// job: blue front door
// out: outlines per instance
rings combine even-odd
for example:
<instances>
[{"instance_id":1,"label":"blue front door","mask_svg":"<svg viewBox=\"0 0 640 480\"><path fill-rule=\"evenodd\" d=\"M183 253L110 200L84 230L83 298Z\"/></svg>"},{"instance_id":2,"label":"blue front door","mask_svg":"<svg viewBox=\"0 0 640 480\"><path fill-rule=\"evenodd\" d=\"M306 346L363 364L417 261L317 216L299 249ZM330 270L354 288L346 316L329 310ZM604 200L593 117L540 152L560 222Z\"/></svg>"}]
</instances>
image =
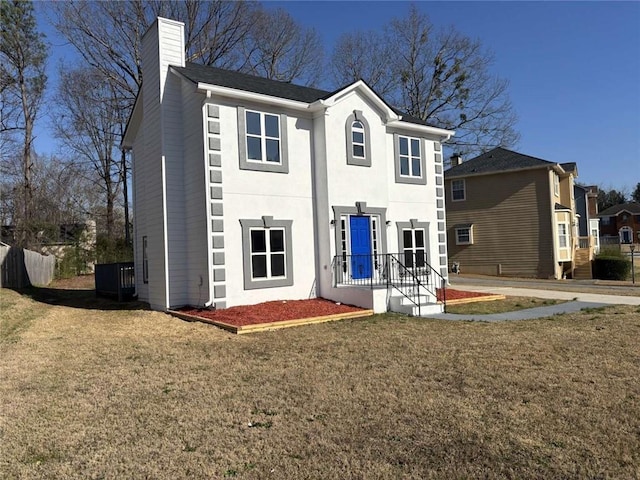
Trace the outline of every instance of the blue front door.
<instances>
[{"instance_id":1,"label":"blue front door","mask_svg":"<svg viewBox=\"0 0 640 480\"><path fill-rule=\"evenodd\" d=\"M369 217L361 216L351 216L350 221L351 253L351 270L353 279L371 278L371 244L370 221Z\"/></svg>"}]
</instances>

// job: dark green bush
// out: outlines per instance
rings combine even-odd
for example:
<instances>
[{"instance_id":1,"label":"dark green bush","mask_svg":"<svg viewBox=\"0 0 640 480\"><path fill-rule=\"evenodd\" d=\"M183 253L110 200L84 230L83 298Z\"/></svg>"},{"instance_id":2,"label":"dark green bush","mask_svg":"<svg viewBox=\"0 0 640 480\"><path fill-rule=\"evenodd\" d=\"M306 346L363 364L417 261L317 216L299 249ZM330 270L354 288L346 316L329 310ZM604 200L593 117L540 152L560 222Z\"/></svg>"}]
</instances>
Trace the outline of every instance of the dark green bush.
<instances>
[{"instance_id":1,"label":"dark green bush","mask_svg":"<svg viewBox=\"0 0 640 480\"><path fill-rule=\"evenodd\" d=\"M115 239L110 239L105 236L98 235L96 246L96 255L97 263L101 264L106 263L126 262L133 261L133 250L132 246L126 244L125 239L121 238Z\"/></svg>"},{"instance_id":2,"label":"dark green bush","mask_svg":"<svg viewBox=\"0 0 640 480\"><path fill-rule=\"evenodd\" d=\"M593 270L594 278L606 280L626 280L630 274L631 266L631 262L625 258L599 255L594 259Z\"/></svg>"}]
</instances>

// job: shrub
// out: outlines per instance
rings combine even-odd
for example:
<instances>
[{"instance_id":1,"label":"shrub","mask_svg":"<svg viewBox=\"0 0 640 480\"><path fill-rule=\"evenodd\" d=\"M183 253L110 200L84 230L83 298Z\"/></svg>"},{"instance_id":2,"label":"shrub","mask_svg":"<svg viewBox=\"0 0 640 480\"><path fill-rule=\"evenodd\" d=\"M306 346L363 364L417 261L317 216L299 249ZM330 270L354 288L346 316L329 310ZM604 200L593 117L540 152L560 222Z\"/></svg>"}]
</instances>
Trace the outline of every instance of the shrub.
<instances>
[{"instance_id":1,"label":"shrub","mask_svg":"<svg viewBox=\"0 0 640 480\"><path fill-rule=\"evenodd\" d=\"M594 259L593 270L594 278L608 280L626 280L630 272L631 266L631 262L625 258L618 256L606 256L601 254Z\"/></svg>"},{"instance_id":2,"label":"shrub","mask_svg":"<svg viewBox=\"0 0 640 480\"><path fill-rule=\"evenodd\" d=\"M105 263L126 262L133 261L133 250L132 246L126 244L125 239L121 238L115 239L109 239L108 237L100 235L97 239L96 250L97 263L101 264Z\"/></svg>"}]
</instances>

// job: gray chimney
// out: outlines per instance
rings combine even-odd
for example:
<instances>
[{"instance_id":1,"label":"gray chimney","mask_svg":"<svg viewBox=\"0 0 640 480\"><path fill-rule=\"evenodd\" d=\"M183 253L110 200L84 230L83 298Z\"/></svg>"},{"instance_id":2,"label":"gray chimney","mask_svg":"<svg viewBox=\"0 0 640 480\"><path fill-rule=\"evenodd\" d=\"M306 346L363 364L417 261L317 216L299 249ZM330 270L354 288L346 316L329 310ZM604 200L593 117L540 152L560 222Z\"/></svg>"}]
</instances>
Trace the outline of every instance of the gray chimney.
<instances>
[{"instance_id":1,"label":"gray chimney","mask_svg":"<svg viewBox=\"0 0 640 480\"><path fill-rule=\"evenodd\" d=\"M459 165L463 162L462 157L460 154L455 154L450 157L451 167L455 167Z\"/></svg>"}]
</instances>

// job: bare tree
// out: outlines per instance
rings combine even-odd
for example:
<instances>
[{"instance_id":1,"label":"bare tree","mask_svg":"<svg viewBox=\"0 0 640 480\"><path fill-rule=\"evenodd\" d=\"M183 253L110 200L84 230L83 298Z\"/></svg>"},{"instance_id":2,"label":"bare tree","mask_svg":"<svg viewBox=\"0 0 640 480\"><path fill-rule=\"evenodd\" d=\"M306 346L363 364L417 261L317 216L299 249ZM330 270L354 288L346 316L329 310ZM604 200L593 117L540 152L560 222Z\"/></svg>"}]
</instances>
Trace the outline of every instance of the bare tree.
<instances>
[{"instance_id":1,"label":"bare tree","mask_svg":"<svg viewBox=\"0 0 640 480\"><path fill-rule=\"evenodd\" d=\"M243 42L245 62L241 69L249 73L271 79L288 82L296 81L309 85L314 85L322 73L323 61L323 49L319 35L314 29L302 27L285 11L281 9L272 10L258 9L253 13L252 28L244 38Z\"/></svg>"},{"instance_id":2,"label":"bare tree","mask_svg":"<svg viewBox=\"0 0 640 480\"><path fill-rule=\"evenodd\" d=\"M22 134L20 161L22 178L21 183L22 192L20 208L22 213L13 217L19 232L17 240L20 245L27 246L32 242L31 221L33 206L32 182L33 154L33 129L46 84L45 63L47 56L47 48L42 40L43 36L37 31L32 4L24 0L0 1L0 15L3 25L0 38L0 91L2 108L0 107L0 126L3 138L0 145L5 152L9 144L7 137L18 133Z\"/></svg>"},{"instance_id":3,"label":"bare tree","mask_svg":"<svg viewBox=\"0 0 640 480\"><path fill-rule=\"evenodd\" d=\"M388 98L398 89L398 81L393 71L389 66L389 59L393 58L393 53L391 47L380 33L373 31L366 32L352 32L341 35L338 40L329 63L329 67L334 80L338 86L343 86L363 78L380 96Z\"/></svg>"},{"instance_id":4,"label":"bare tree","mask_svg":"<svg viewBox=\"0 0 640 480\"><path fill-rule=\"evenodd\" d=\"M359 33L344 37L337 43L332 59L333 71L353 72L351 80L361 77L375 88L385 91L389 100L408 114L441 127L456 130L456 135L450 143L459 153L474 154L498 146L513 146L518 140L519 136L515 129L517 119L508 96L508 82L491 74L489 70L493 63L493 56L483 49L479 41L471 39L452 28L437 30L431 23L428 17L412 5L406 17L392 20L387 26L384 34L367 36L370 46L361 39L352 46L352 38L358 38ZM387 76L382 75L379 68L353 68L353 61L366 47L378 59L383 58L388 70Z\"/></svg>"},{"instance_id":5,"label":"bare tree","mask_svg":"<svg viewBox=\"0 0 640 480\"><path fill-rule=\"evenodd\" d=\"M127 100L127 105L131 107L142 81L141 58L141 37L158 15L185 22L185 45L187 60L231 69L239 63L239 43L251 27L249 14L254 5L246 2L171 0L165 1L133 0L110 2L80 0L54 3L56 16L55 25L58 30L77 51L88 65L96 69L115 86L117 93Z\"/></svg>"},{"instance_id":6,"label":"bare tree","mask_svg":"<svg viewBox=\"0 0 640 480\"><path fill-rule=\"evenodd\" d=\"M105 211L105 232L108 238L114 238L114 210L122 184L121 167L117 147L121 135L122 109L114 95L113 84L96 69L86 67L74 70L61 69L59 90L56 100L60 110L54 123L56 136L61 139L74 159L73 163L77 166L86 168L90 172L104 199Z\"/></svg>"}]
</instances>

